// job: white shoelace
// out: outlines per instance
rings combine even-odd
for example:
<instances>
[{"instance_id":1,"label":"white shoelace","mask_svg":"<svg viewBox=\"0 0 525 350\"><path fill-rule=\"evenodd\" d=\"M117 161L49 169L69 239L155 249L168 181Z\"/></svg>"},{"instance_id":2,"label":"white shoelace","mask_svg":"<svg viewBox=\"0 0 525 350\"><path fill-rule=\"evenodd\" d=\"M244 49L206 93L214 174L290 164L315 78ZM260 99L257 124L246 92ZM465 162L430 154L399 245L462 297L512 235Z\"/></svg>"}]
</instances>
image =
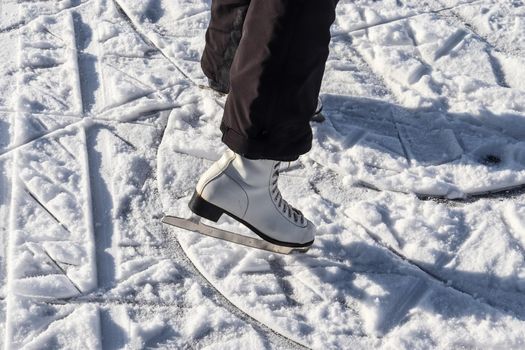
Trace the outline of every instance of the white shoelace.
<instances>
[{"instance_id":1,"label":"white shoelace","mask_svg":"<svg viewBox=\"0 0 525 350\"><path fill-rule=\"evenodd\" d=\"M302 213L298 210L292 207L287 201L283 199L278 186L279 170L280 166L280 162L277 162L274 166L274 170L272 176L271 187L271 191L272 199L282 213L295 223L304 224L305 219Z\"/></svg>"}]
</instances>

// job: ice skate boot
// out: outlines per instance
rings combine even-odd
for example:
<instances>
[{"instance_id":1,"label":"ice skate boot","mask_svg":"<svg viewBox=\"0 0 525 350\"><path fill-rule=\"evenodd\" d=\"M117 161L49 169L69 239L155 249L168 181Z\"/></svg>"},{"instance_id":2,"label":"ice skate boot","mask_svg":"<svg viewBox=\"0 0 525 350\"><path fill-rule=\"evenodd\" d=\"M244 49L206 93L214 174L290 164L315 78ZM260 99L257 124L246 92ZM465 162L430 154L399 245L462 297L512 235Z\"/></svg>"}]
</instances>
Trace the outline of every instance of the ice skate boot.
<instances>
[{"instance_id":1,"label":"ice skate boot","mask_svg":"<svg viewBox=\"0 0 525 350\"><path fill-rule=\"evenodd\" d=\"M199 180L189 206L194 213L209 220L216 222L224 213L242 223L266 241L276 245L288 247L310 247L314 241L315 227L300 211L290 206L282 197L277 185L279 173L279 166L280 162L271 160L249 160L229 150L206 171Z\"/></svg>"}]
</instances>

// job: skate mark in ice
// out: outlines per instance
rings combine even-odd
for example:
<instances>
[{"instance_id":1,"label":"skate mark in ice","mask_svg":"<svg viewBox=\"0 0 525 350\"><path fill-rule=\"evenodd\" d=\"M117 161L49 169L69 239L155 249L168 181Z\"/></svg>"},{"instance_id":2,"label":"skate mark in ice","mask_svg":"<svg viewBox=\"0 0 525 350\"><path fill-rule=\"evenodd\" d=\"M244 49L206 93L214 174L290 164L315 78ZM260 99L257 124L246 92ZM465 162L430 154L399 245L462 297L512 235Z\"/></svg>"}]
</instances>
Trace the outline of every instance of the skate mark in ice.
<instances>
[{"instance_id":1,"label":"skate mark in ice","mask_svg":"<svg viewBox=\"0 0 525 350\"><path fill-rule=\"evenodd\" d=\"M522 255L525 256L525 238L524 229L523 225L520 225L520 221L516 208L508 207L507 206L506 210L502 210L500 213L501 218L504 225L507 229L506 232L513 246L517 248Z\"/></svg>"},{"instance_id":2,"label":"skate mark in ice","mask_svg":"<svg viewBox=\"0 0 525 350\"><path fill-rule=\"evenodd\" d=\"M149 85L147 85L133 76L129 73L110 64L104 61L103 65L109 68L110 68L119 74L126 77L137 84L137 87L141 88L144 91L138 94L139 97L132 96L127 100L123 102L122 101L122 105L129 103L129 102L156 92L161 91L156 89Z\"/></svg>"},{"instance_id":3,"label":"skate mark in ice","mask_svg":"<svg viewBox=\"0 0 525 350\"><path fill-rule=\"evenodd\" d=\"M131 118L127 118L124 120L120 120L110 117L119 111L124 106L120 106L114 110L110 110L106 113L101 116L97 117L96 119L102 122L115 125L123 124L136 125L141 125L141 126L157 128L158 126L152 123L146 122L142 122L143 119L152 115L157 115L164 112L170 111L175 108L178 108L175 106L166 106L157 108L153 108L141 111L132 111L129 113L133 116Z\"/></svg>"},{"instance_id":4,"label":"skate mark in ice","mask_svg":"<svg viewBox=\"0 0 525 350\"><path fill-rule=\"evenodd\" d=\"M393 129L397 132L393 132L391 136L397 137L401 148L400 150L410 164L411 160L406 148L405 141L399 131L399 127L403 126L403 122L391 117L394 128ZM416 70L412 73L414 82L420 80L423 75L429 74L432 70L431 65L422 60L422 55L419 53L420 58L417 59L421 62L420 69ZM358 51L354 50L355 52L353 56L357 57L362 62L360 66L360 71L369 71L368 76L377 76L368 65L362 55ZM409 37L410 37L417 52L418 52L416 38L409 25L406 30ZM387 91L391 91L386 86L383 78L378 76L375 80L379 82L383 86L380 90ZM442 98L434 103L435 107L433 108L441 108L445 107L445 101ZM334 103L334 113L340 108L340 104ZM339 35L335 40L345 40L345 35ZM439 85L434 83L434 87L439 91ZM347 41L352 42L352 37L348 36ZM329 108L330 101L324 103ZM396 152L390 146L389 151L392 152ZM372 164L367 164L367 166L376 166ZM392 91L388 94L393 96ZM386 121L388 118L384 118Z\"/></svg>"},{"instance_id":5,"label":"skate mark in ice","mask_svg":"<svg viewBox=\"0 0 525 350\"><path fill-rule=\"evenodd\" d=\"M505 88L511 88L511 87L507 82L506 76L504 72L503 67L501 63L497 57L496 58L492 51L488 46L485 51L490 61L491 66L494 74L494 76L498 85Z\"/></svg>"},{"instance_id":6,"label":"skate mark in ice","mask_svg":"<svg viewBox=\"0 0 525 350\"><path fill-rule=\"evenodd\" d=\"M120 1L114 0L112 3L125 21L130 24L133 31L140 37L143 42L152 47L151 51L159 54L170 63L171 67L179 72L187 83L195 86L207 91L214 95L214 100L216 104L223 108L224 104L220 98L224 96L218 96L217 93L208 87L197 81L199 78L192 77L192 74L188 73L195 67L184 67L185 63L191 62L195 66L199 59L194 56L195 60L187 59L183 63L173 56L173 52L170 50L171 42L167 43L160 38L173 38L174 40L182 38L189 39L185 37L172 36L161 26L154 25L150 20L144 20L143 10L137 12L135 7L131 7L124 1ZM204 7L208 9L209 5L201 4L200 9ZM203 13L207 13L207 10L197 10ZM194 49L191 49L197 56L198 52ZM167 5L163 4L160 6L164 9ZM185 45L188 43L184 42L179 45ZM155 9L159 5L155 2ZM189 12L194 14L195 9ZM203 30L202 35L205 35Z\"/></svg>"},{"instance_id":7,"label":"skate mark in ice","mask_svg":"<svg viewBox=\"0 0 525 350\"><path fill-rule=\"evenodd\" d=\"M417 272L399 268L399 263L378 247L373 247L363 243L356 242L349 246L345 246L346 253L340 253L346 260L341 263L337 263L338 256L300 257L301 265L299 270L295 270L296 264L290 264L289 268L293 270L297 280L303 283L302 289L306 287L319 297L322 301L336 303L350 312L356 314L352 317L363 320L369 324L364 330L359 327L353 328L350 335L361 337L369 337L372 328L375 335L381 337L406 322L411 309L418 304L421 298L430 286L427 280ZM364 278L386 290L385 293L379 298L370 294L367 290L359 286L358 280ZM323 289L323 284L328 284L328 290L336 288L338 292L336 295L327 296ZM363 316L359 309L366 309L366 315L374 314L372 322L369 316ZM309 274L315 276L313 282L303 279ZM319 278L319 282L314 281ZM398 283L393 281L403 281Z\"/></svg>"},{"instance_id":8,"label":"skate mark in ice","mask_svg":"<svg viewBox=\"0 0 525 350\"><path fill-rule=\"evenodd\" d=\"M105 52L104 57L114 59L123 58L132 60L137 59L149 59L153 60L161 58L163 59L162 55L156 50L154 49L150 49L150 51L147 51L143 54L137 55L122 53L106 53Z\"/></svg>"},{"instance_id":9,"label":"skate mark in ice","mask_svg":"<svg viewBox=\"0 0 525 350\"><path fill-rule=\"evenodd\" d=\"M82 110L83 114L89 114L96 102L96 92L100 85L99 79L99 75L97 71L97 57L89 53L85 53L83 52L93 40L93 31L87 22L84 21L80 13L73 11L72 13L74 26L77 57L78 72L77 73L79 77L82 105Z\"/></svg>"},{"instance_id":10,"label":"skate mark in ice","mask_svg":"<svg viewBox=\"0 0 525 350\"><path fill-rule=\"evenodd\" d=\"M398 123L395 121L393 113L391 111L390 115L392 119L394 127L395 127L398 140L402 150L403 150L403 155L407 163L408 167L411 167L414 159L410 157L406 143L406 140L402 137Z\"/></svg>"},{"instance_id":11,"label":"skate mark in ice","mask_svg":"<svg viewBox=\"0 0 525 350\"><path fill-rule=\"evenodd\" d=\"M469 1L461 2L452 6L447 6L443 4L446 7L439 9L414 13L403 16L396 16L392 18L383 19L372 24L368 24L356 27L351 30L349 34L360 31L365 30L365 31L372 28L397 22L421 16L432 14L439 14L443 12L447 12L455 9L468 6L479 3L487 2L487 0L475 0L473 1ZM364 21L363 14L361 20Z\"/></svg>"},{"instance_id":12,"label":"skate mark in ice","mask_svg":"<svg viewBox=\"0 0 525 350\"><path fill-rule=\"evenodd\" d=\"M117 280L118 286L124 285L129 282L130 286L134 284L134 280L142 275L151 275L155 273L158 265L160 265L160 262L152 261L145 263L141 266L137 267L133 272L128 274L129 275L122 276ZM152 285L152 290L155 292L156 285ZM110 289L109 293L113 292ZM154 293L157 294L159 293Z\"/></svg>"},{"instance_id":13,"label":"skate mark in ice","mask_svg":"<svg viewBox=\"0 0 525 350\"><path fill-rule=\"evenodd\" d=\"M290 272L285 269L285 262L278 258L268 261L270 267L271 273L278 277L278 282L286 299L285 305L295 307L301 305L301 303L294 299L294 289L289 279L294 277Z\"/></svg>"},{"instance_id":14,"label":"skate mark in ice","mask_svg":"<svg viewBox=\"0 0 525 350\"><path fill-rule=\"evenodd\" d=\"M430 128L426 130L425 134L421 133L418 129L413 126L401 126L399 129L401 133L404 145L409 157L419 165L438 166L454 162L460 160L465 152L462 148L453 129L445 128ZM443 179L443 182L453 185L450 181Z\"/></svg>"},{"instance_id":15,"label":"skate mark in ice","mask_svg":"<svg viewBox=\"0 0 525 350\"><path fill-rule=\"evenodd\" d=\"M321 268L337 268L344 271L350 275L362 274L381 275L394 275L400 277L418 277L418 275L405 270L392 270L391 266L384 264L375 265L366 263L364 264L354 260L353 252L347 252L343 254L325 254L325 252L320 252L323 254L314 254L309 252L309 254L301 258L301 264L288 264L288 267L299 267L312 269ZM363 292L356 288L352 288L352 292L355 296L360 298ZM353 247L355 251L359 251L360 244L355 244ZM352 266L349 266L349 261L352 261ZM365 243L361 243L362 246L364 247Z\"/></svg>"},{"instance_id":16,"label":"skate mark in ice","mask_svg":"<svg viewBox=\"0 0 525 350\"><path fill-rule=\"evenodd\" d=\"M20 22L18 23L12 24L7 27L1 28L0 29L0 34L14 32L18 30L22 27L26 25L26 23L24 22Z\"/></svg>"},{"instance_id":17,"label":"skate mark in ice","mask_svg":"<svg viewBox=\"0 0 525 350\"><path fill-rule=\"evenodd\" d=\"M416 194L418 199L424 201L433 201L437 203L445 203L451 206L462 206L470 203L474 203L485 199L504 200L502 199L515 200L522 198L525 193L525 183L524 185L514 186L510 186L509 188L505 188L492 191L488 191L480 192L474 194L470 194L464 198L448 198Z\"/></svg>"},{"instance_id":18,"label":"skate mark in ice","mask_svg":"<svg viewBox=\"0 0 525 350\"><path fill-rule=\"evenodd\" d=\"M111 128L112 133L114 137L115 137L121 141L131 149L131 150L136 151L138 150L138 147L134 145L134 144L120 136L115 129L116 128ZM155 113L153 114L157 114L159 113Z\"/></svg>"},{"instance_id":19,"label":"skate mark in ice","mask_svg":"<svg viewBox=\"0 0 525 350\"><path fill-rule=\"evenodd\" d=\"M453 49L459 45L468 34L464 29L458 29L455 33L450 36L442 45L442 46L435 51L434 57L434 61L436 61L447 55L449 55Z\"/></svg>"},{"instance_id":20,"label":"skate mark in ice","mask_svg":"<svg viewBox=\"0 0 525 350\"><path fill-rule=\"evenodd\" d=\"M91 349L100 347L99 330L95 325L99 320L98 309L86 305L75 308L67 306L57 306L53 307L44 303L39 303L34 307L42 312L55 315L51 317L43 317L43 324L29 329L23 329L29 334L16 334L16 341L10 345L16 348L34 349L47 348L87 348ZM22 319L26 322L25 327L29 323L27 319Z\"/></svg>"},{"instance_id":21,"label":"skate mark in ice","mask_svg":"<svg viewBox=\"0 0 525 350\"><path fill-rule=\"evenodd\" d=\"M58 219L56 215L55 215L38 199L36 195L29 190L24 183L24 190L33 200L38 206L42 209L60 226L66 231L70 234L71 232L63 222Z\"/></svg>"},{"instance_id":22,"label":"skate mark in ice","mask_svg":"<svg viewBox=\"0 0 525 350\"><path fill-rule=\"evenodd\" d=\"M99 125L94 125L86 130L91 197L92 201L92 210L93 216L92 220L95 232L95 238L98 284L99 289L108 289L114 285L116 272L115 257L112 250L113 234L113 218L112 214L113 206L113 199L109 187L105 180L105 175L102 171L107 171L111 160L106 158L106 155L104 139L99 136L104 128Z\"/></svg>"},{"instance_id":23,"label":"skate mark in ice","mask_svg":"<svg viewBox=\"0 0 525 350\"><path fill-rule=\"evenodd\" d=\"M331 42L330 53L326 65L326 70L323 82L322 93L327 93L342 94L376 98L381 100L394 101L392 93L386 86L385 82L382 77L374 74L362 56L353 45L351 36L345 33L334 35Z\"/></svg>"},{"instance_id":24,"label":"skate mark in ice","mask_svg":"<svg viewBox=\"0 0 525 350\"><path fill-rule=\"evenodd\" d=\"M460 232L465 225L465 220L461 219L462 215L456 216L461 220L451 218L445 227L456 228L445 235L450 236L459 233L463 236L458 242L443 241L445 249L433 249L431 253L432 261L428 261L428 254L422 252L422 258L417 257L420 253L413 250L406 253L393 248L379 236L375 234L374 228L366 228L367 235L371 237L377 237L381 245L389 249L393 253L405 259L430 276L456 290L474 297L482 297L484 303L504 313L525 320L525 304L521 303L523 293L516 290L516 286L521 284L512 277L501 277L496 273L478 272L476 267L463 266L472 257L471 250L477 250L483 240L482 236L488 227L479 226L475 231ZM511 248L512 244L506 248L495 245L506 252L519 250L519 247ZM498 233L506 231L504 226L501 230L495 226ZM435 254L435 250L445 252L440 256ZM445 236L440 236L446 232L440 232L439 240L443 240ZM428 247L435 246L435 243L428 242ZM421 229L417 224L415 228L422 233ZM459 215L466 209L458 209ZM516 259L516 253L508 254ZM472 267L476 272L469 272ZM497 223L491 222L490 227ZM473 222L471 217L468 222Z\"/></svg>"},{"instance_id":25,"label":"skate mark in ice","mask_svg":"<svg viewBox=\"0 0 525 350\"><path fill-rule=\"evenodd\" d=\"M434 70L432 63L426 60L420 49L419 44L416 38L416 33L411 21L407 20L405 23L405 29L407 34L411 41L414 48L415 54L414 58L422 65L412 75L408 77L407 82L410 84L414 84L420 81L425 75L428 76L429 81L428 83L430 88L438 95L442 95L444 84L438 82L432 74ZM434 56L434 62L438 59L449 53L457 44L451 45L456 41L452 40L447 46L448 41L439 49L437 51ZM438 98L433 103L433 108L439 110L448 110L447 102L445 98ZM460 43L463 38L461 37Z\"/></svg>"},{"instance_id":26,"label":"skate mark in ice","mask_svg":"<svg viewBox=\"0 0 525 350\"><path fill-rule=\"evenodd\" d=\"M381 320L376 327L376 331L380 334L386 334L395 327L401 326L408 318L410 310L417 305L430 288L431 287L426 280L422 278L417 280L417 282L409 286L408 290L404 291L403 296L389 306L388 310L382 310Z\"/></svg>"},{"instance_id":27,"label":"skate mark in ice","mask_svg":"<svg viewBox=\"0 0 525 350\"><path fill-rule=\"evenodd\" d=\"M49 69L56 68L60 67L63 63L59 62L41 62L43 63L38 63L32 66L31 69L31 70L36 72L40 70L45 70Z\"/></svg>"},{"instance_id":28,"label":"skate mark in ice","mask_svg":"<svg viewBox=\"0 0 525 350\"><path fill-rule=\"evenodd\" d=\"M465 291L456 288L452 285L449 285L448 281L442 278L422 265L408 258L402 253L396 249L384 242L382 238L371 231L366 227L358 222L356 224L363 228L367 235L380 247L388 251L395 256L400 259L407 264L412 266L417 269L425 273L430 279L438 282L443 285L447 285L461 293L470 295L475 300L475 296Z\"/></svg>"},{"instance_id":29,"label":"skate mark in ice","mask_svg":"<svg viewBox=\"0 0 525 350\"><path fill-rule=\"evenodd\" d=\"M145 112L139 115L136 120L125 121L111 120L103 120L103 122L114 127L120 125L126 124L139 126L151 128L159 128L159 125L155 124L155 120L144 120L147 119L151 119L151 117L157 116L163 112L169 111L172 109L165 109L157 111Z\"/></svg>"},{"instance_id":30,"label":"skate mark in ice","mask_svg":"<svg viewBox=\"0 0 525 350\"><path fill-rule=\"evenodd\" d=\"M85 293L80 289L80 288L72 279L68 277L67 273L60 265L57 260L53 259L49 253L44 247L43 250L45 254L52 263L71 283L78 292L80 296L81 295Z\"/></svg>"},{"instance_id":31,"label":"skate mark in ice","mask_svg":"<svg viewBox=\"0 0 525 350\"><path fill-rule=\"evenodd\" d=\"M268 347L273 344L283 348L298 349L307 349L307 347L301 344L296 342L285 335L273 329L272 325L267 325L254 317L240 308L231 301L210 281L203 274L196 263L188 255L177 239L166 239L166 243L164 247L164 256L168 257L179 262L181 266L183 276L194 278L203 286L203 292L205 296L211 299L214 304L224 308L251 326L259 333L264 335ZM163 227L163 231L166 236L171 236L167 229Z\"/></svg>"},{"instance_id":32,"label":"skate mark in ice","mask_svg":"<svg viewBox=\"0 0 525 350\"><path fill-rule=\"evenodd\" d=\"M507 2L491 2L490 7L494 8L494 11L490 11L485 7L487 11L482 16L486 18L478 18L472 15L473 11L461 12L462 8L451 8L449 12L470 31L469 32L487 44L492 49L506 54L522 56L525 48L520 45L516 45L516 36L506 37L506 35L514 31L508 26L516 25L515 20L523 16L519 12L515 13L511 11L517 7L512 1ZM465 10L478 8L472 5L481 5L484 1L475 2L465 7ZM482 7L478 9L483 13ZM443 0L437 0L442 4Z\"/></svg>"},{"instance_id":33,"label":"skate mark in ice","mask_svg":"<svg viewBox=\"0 0 525 350\"><path fill-rule=\"evenodd\" d=\"M94 1L92 0L73 0L68 2L69 6L61 6L53 11L49 11L41 6L41 5L45 3L50 4L62 4L61 2L47 1L21 1L17 2L18 4L31 5L35 8L25 10L25 14L26 18L20 18L20 15L17 22L9 24L7 27L2 27L0 22L0 33L7 33L16 31L22 28L32 24L37 20L43 16L57 16L63 13L87 4Z\"/></svg>"},{"instance_id":34,"label":"skate mark in ice","mask_svg":"<svg viewBox=\"0 0 525 350\"><path fill-rule=\"evenodd\" d=\"M57 139L55 140L58 146L73 160L78 161L77 157L63 144L60 139Z\"/></svg>"},{"instance_id":35,"label":"skate mark in ice","mask_svg":"<svg viewBox=\"0 0 525 350\"><path fill-rule=\"evenodd\" d=\"M415 49L415 50L419 57L417 58L421 63L420 67L413 72L407 78L408 83L412 85L417 83L424 77L422 76L427 76L431 77L433 70L432 66L427 62L423 60L422 55L418 47L419 45L416 38L415 32L411 25L410 26L410 21L406 21L406 32L412 43Z\"/></svg>"},{"instance_id":36,"label":"skate mark in ice","mask_svg":"<svg viewBox=\"0 0 525 350\"><path fill-rule=\"evenodd\" d=\"M42 129L44 133L48 131L49 130L48 128L40 119L36 118L35 120L37 124L39 124Z\"/></svg>"},{"instance_id":37,"label":"skate mark in ice","mask_svg":"<svg viewBox=\"0 0 525 350\"><path fill-rule=\"evenodd\" d=\"M45 90L41 87L35 85L34 83L30 82L28 85L30 86L41 94L51 99L60 105L65 109L66 111L69 106L68 102L58 96L54 95L54 94ZM38 113L43 111L47 107L37 102L32 102L31 105L31 111L34 112ZM57 65L55 67L59 67L63 65L61 64ZM49 67L53 67L52 65Z\"/></svg>"},{"instance_id":38,"label":"skate mark in ice","mask_svg":"<svg viewBox=\"0 0 525 350\"><path fill-rule=\"evenodd\" d=\"M494 42L485 36L479 34L473 26L469 23L468 19L462 16L455 11L452 10L451 12L455 18L461 22L464 27L461 31L465 34L465 36L470 34L482 42L486 44L485 52L489 59L493 72L495 78L498 85L505 88L510 88L510 85L507 83L505 74L501 63L498 58L494 54L494 52L505 52L505 50L499 46L497 42Z\"/></svg>"},{"instance_id":39,"label":"skate mark in ice","mask_svg":"<svg viewBox=\"0 0 525 350\"><path fill-rule=\"evenodd\" d=\"M107 62L103 61L98 65L98 54L97 48L100 44L93 42L94 31L84 22L83 14L76 11L70 14L71 34L67 30L64 34L58 35L60 28L51 27L59 24L47 24L36 33L40 35L48 35L44 39L67 53L63 55L74 69L76 78L73 82L71 89L76 91L72 94L78 97L78 102L79 115L90 114L95 104L98 90L105 74L97 72L105 67L118 71L118 74L124 74L122 70L114 66L108 67ZM54 93L50 94L47 89L43 89L32 81L27 85L33 88L33 93L38 92L37 96L28 96L26 103L33 111L49 112L49 103L56 105L56 109L67 111L68 102L61 96ZM130 104L142 98L156 97L157 105L162 105L165 109L170 101L167 97L171 92L171 88L176 86L178 82L172 82L167 86L142 88L142 93L129 96L118 103L104 107L102 117L118 107L122 107L126 104ZM35 62L37 64L57 65L56 60L45 57ZM68 18L54 18L53 21L59 21L60 26L68 26ZM126 80L133 80L133 84L137 85L137 80L129 75ZM36 65L31 60L28 65ZM127 28L122 28L125 34ZM89 46L95 45L94 50ZM173 107L172 100L169 107ZM114 24L119 29L120 25Z\"/></svg>"},{"instance_id":40,"label":"skate mark in ice","mask_svg":"<svg viewBox=\"0 0 525 350\"><path fill-rule=\"evenodd\" d=\"M60 314L55 317L50 318L52 319L46 319L47 323L38 327L35 333L38 334L35 338L39 338L42 334L44 334L57 322L59 322L67 318L74 313L75 310L73 310L65 313L61 315ZM25 339L28 341L21 347L26 347L32 343L34 342L34 338L30 339Z\"/></svg>"},{"instance_id":41,"label":"skate mark in ice","mask_svg":"<svg viewBox=\"0 0 525 350\"><path fill-rule=\"evenodd\" d=\"M301 287L305 288L311 292L314 296L310 301L312 303L316 303L320 302L327 301L327 297L316 288L307 282L302 280L299 276L294 276L294 281L299 282ZM320 267L313 265L315 266L308 266L309 270L314 271ZM304 306L304 305L297 303L297 304L293 306ZM322 266L320 269L328 267L326 266Z\"/></svg>"},{"instance_id":42,"label":"skate mark in ice","mask_svg":"<svg viewBox=\"0 0 525 350\"><path fill-rule=\"evenodd\" d=\"M83 123L82 117L77 115L58 115L54 113L37 113L40 115L62 117L64 116L70 119L74 119L75 120L65 124L59 125L52 127L46 125L47 131L25 140L21 143L2 149L0 147L0 158L4 157L15 151L28 145L34 142L59 133L64 129L80 125ZM105 122L115 124L115 125L122 124L140 125L143 126L156 128L156 125L147 123L139 122L143 118L158 114L158 112L168 111L173 109L171 106L157 110L149 111L137 114L135 118L131 120L121 121L116 121L113 119L96 118Z\"/></svg>"},{"instance_id":43,"label":"skate mark in ice","mask_svg":"<svg viewBox=\"0 0 525 350\"><path fill-rule=\"evenodd\" d=\"M389 103L366 99L329 95L325 95L325 110L328 120L322 125L314 127L314 148L307 157L341 174L352 175L351 183L361 182L372 188L406 193L411 192L422 198L430 196L436 198L466 198L470 196L487 196L496 192L514 189L525 185L525 164L521 143L501 128L484 126L475 115L437 112L426 108L411 110ZM484 116L488 122L500 120L516 121L513 128L515 134L521 133L525 125L518 120L518 116ZM414 189L409 190L402 188L408 184ZM483 182L472 182L474 176ZM460 172L458 165L465 166ZM407 157L412 161L408 167ZM363 135L360 139L354 135ZM356 137L357 143L351 142Z\"/></svg>"},{"instance_id":44,"label":"skate mark in ice","mask_svg":"<svg viewBox=\"0 0 525 350\"><path fill-rule=\"evenodd\" d=\"M455 218L457 223L458 221L457 228L451 238L449 243L450 251L449 253L440 252L440 256L437 257L435 261L435 266L438 268L442 268L451 262L468 243L470 239L473 234L472 229L468 226L464 212L460 210L451 210L450 217Z\"/></svg>"},{"instance_id":45,"label":"skate mark in ice","mask_svg":"<svg viewBox=\"0 0 525 350\"><path fill-rule=\"evenodd\" d=\"M190 310L193 308L182 302L176 301L171 302L169 301L150 301L134 297L123 297L108 295L99 295L97 292L92 294L87 294L76 297L62 298L56 298L52 300L46 300L45 303L51 305L81 305L110 306L120 306L141 307L143 306L153 308L164 308L168 309L175 308L183 310L186 309Z\"/></svg>"},{"instance_id":46,"label":"skate mark in ice","mask_svg":"<svg viewBox=\"0 0 525 350\"><path fill-rule=\"evenodd\" d=\"M171 62L182 75L190 81L195 84L191 77L165 54L155 43L151 41L147 35L142 31L132 19L130 15L124 10L119 0L112 0L119 13L123 18L124 20L128 22L135 32L140 36L142 40L153 48L159 53Z\"/></svg>"},{"instance_id":47,"label":"skate mark in ice","mask_svg":"<svg viewBox=\"0 0 525 350\"><path fill-rule=\"evenodd\" d=\"M21 77L25 80L18 85L19 101L19 106L31 112L48 111L62 112L72 114L82 114L81 107L80 84L78 74L78 61L75 40L73 18L70 12L56 17L43 17L37 21L38 25L25 27L20 34L21 55L20 62ZM70 76L65 80L63 76ZM54 34L59 31L61 35Z\"/></svg>"},{"instance_id":48,"label":"skate mark in ice","mask_svg":"<svg viewBox=\"0 0 525 350\"><path fill-rule=\"evenodd\" d=\"M386 225L390 234L394 239L397 244L397 248L402 250L406 243L405 241L400 234L393 226L393 222L387 209L387 208L382 207L384 208L379 207L378 212L380 213L382 222Z\"/></svg>"}]
</instances>

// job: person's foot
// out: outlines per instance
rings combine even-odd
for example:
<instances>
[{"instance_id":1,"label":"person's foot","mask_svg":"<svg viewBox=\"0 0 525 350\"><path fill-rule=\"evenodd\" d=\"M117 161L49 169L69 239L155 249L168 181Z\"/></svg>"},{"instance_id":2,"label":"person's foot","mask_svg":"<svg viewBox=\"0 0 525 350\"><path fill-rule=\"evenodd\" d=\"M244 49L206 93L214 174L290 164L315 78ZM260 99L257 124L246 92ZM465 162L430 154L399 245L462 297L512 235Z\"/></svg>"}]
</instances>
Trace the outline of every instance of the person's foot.
<instances>
[{"instance_id":1,"label":"person's foot","mask_svg":"<svg viewBox=\"0 0 525 350\"><path fill-rule=\"evenodd\" d=\"M304 217L302 213L288 204L282 197L277 185L279 173L279 162L271 160L249 160L229 150L201 176L189 205L190 209L197 215L216 222L223 214L227 214L245 225L262 238L272 243L285 246L296 247L310 246L314 242L315 230L314 225Z\"/></svg>"}]
</instances>

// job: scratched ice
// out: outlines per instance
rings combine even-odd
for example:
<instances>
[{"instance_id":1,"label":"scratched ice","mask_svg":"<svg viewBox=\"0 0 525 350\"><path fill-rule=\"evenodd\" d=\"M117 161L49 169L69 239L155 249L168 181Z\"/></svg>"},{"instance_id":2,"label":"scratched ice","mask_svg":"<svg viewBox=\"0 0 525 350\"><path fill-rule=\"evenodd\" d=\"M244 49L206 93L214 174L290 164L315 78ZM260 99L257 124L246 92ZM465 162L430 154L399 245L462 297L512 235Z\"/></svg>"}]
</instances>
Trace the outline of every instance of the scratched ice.
<instances>
[{"instance_id":1,"label":"scratched ice","mask_svg":"<svg viewBox=\"0 0 525 350\"><path fill-rule=\"evenodd\" d=\"M283 164L280 188L284 196L317 224L318 234L313 248L305 255L281 256L245 248L161 225L163 214L189 215L187 204L198 176L224 151L218 128L225 99L202 87L206 82L199 65L210 8L210 0L101 0L25 1L3 0L0 4L0 181L0 343L6 349L66 348L70 349L171 348L244 349L496 348L519 349L525 347L525 71L525 5L520 1L410 0L340 0L322 92L326 122L313 125L313 151L291 164ZM236 222L223 219L218 226L250 235Z\"/></svg>"}]
</instances>

